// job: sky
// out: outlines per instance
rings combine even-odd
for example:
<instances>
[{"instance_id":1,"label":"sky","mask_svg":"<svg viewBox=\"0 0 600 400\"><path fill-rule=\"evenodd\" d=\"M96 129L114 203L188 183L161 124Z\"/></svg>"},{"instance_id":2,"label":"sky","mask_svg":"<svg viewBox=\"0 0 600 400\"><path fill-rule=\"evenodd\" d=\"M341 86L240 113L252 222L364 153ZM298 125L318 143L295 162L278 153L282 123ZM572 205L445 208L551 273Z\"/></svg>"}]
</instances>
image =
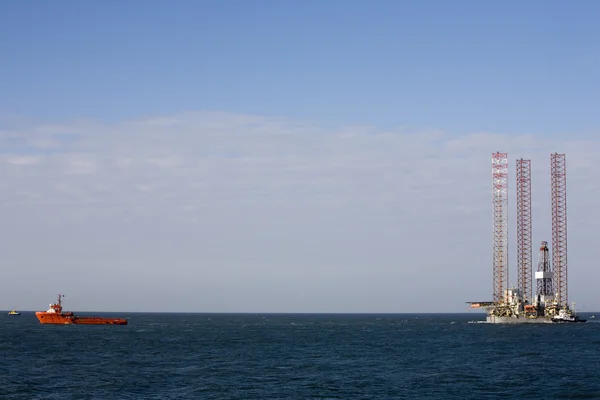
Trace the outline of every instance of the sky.
<instances>
[{"instance_id":1,"label":"sky","mask_svg":"<svg viewBox=\"0 0 600 400\"><path fill-rule=\"evenodd\" d=\"M550 153L567 154L569 299L582 311L600 311L596 257L600 154L600 2L512 1L497 3L470 1L254 1L38 2L25 0L0 3L0 258L0 309L42 310L62 292L69 310L175 312L468 312L466 301L492 300L491 153L509 152L510 277L516 285L514 173L517 158L532 159L534 249L541 240L551 241Z\"/></svg>"}]
</instances>

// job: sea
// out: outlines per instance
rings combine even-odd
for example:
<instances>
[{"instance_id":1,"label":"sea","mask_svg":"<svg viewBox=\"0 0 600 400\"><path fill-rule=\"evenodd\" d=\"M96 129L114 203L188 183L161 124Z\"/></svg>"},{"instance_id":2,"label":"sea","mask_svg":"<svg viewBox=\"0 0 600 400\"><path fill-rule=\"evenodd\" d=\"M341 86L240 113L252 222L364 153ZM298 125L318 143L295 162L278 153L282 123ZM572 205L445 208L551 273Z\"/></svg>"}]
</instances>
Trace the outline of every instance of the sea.
<instances>
[{"instance_id":1,"label":"sea","mask_svg":"<svg viewBox=\"0 0 600 400\"><path fill-rule=\"evenodd\" d=\"M127 317L127 326L40 325L32 312L24 312L20 317L5 314L0 317L0 399L361 399L600 399L600 326L593 317L587 323L502 325L482 323L486 317L483 313L449 314L207 314L111 313L113 317Z\"/></svg>"}]
</instances>

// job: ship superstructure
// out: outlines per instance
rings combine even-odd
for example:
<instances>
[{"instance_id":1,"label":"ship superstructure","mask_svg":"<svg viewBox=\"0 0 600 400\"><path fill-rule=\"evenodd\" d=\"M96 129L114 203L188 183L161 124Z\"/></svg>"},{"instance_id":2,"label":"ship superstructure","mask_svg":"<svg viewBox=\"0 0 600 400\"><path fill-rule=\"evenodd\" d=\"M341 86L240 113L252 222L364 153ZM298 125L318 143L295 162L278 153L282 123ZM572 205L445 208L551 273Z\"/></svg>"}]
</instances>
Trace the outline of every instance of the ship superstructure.
<instances>
[{"instance_id":1,"label":"ship superstructure","mask_svg":"<svg viewBox=\"0 0 600 400\"><path fill-rule=\"evenodd\" d=\"M532 269L531 172L531 160L517 159L517 174L516 178L517 194L517 287L509 287L508 249L508 153L492 153L492 164L493 256L492 262L493 278L493 300L484 302L468 302L472 308L483 308L487 313L487 323L542 323L565 322L586 322L577 316L574 310L574 302L572 308L568 305L567 264L567 219L566 196L566 163L565 154L551 154L552 247L551 257L547 241L541 241L535 278L536 286L535 294L532 293Z\"/></svg>"}]
</instances>

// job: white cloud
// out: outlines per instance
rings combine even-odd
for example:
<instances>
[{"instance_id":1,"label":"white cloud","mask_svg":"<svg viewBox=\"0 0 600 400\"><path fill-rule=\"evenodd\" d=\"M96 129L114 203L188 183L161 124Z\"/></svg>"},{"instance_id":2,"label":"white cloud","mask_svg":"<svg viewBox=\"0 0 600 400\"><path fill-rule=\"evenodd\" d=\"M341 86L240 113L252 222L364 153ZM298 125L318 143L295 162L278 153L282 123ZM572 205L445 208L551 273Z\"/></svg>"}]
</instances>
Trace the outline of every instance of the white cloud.
<instances>
[{"instance_id":1,"label":"white cloud","mask_svg":"<svg viewBox=\"0 0 600 400\"><path fill-rule=\"evenodd\" d=\"M35 165L39 164L42 160L41 157L37 156L18 156L14 155L16 156L8 156L4 157L6 163L16 165L28 166Z\"/></svg>"},{"instance_id":2,"label":"white cloud","mask_svg":"<svg viewBox=\"0 0 600 400\"><path fill-rule=\"evenodd\" d=\"M2 225L0 261L9 268L0 287L13 304L3 307L40 308L60 289L77 298L76 308L158 311L340 311L355 312L464 311L464 301L490 298L491 278L490 154L494 151L508 151L513 175L515 158L531 158L534 170L534 240L549 239L548 168L550 151L566 152L569 172L569 212L571 293L581 307L600 307L591 288L584 283L598 274L586 262L593 257L595 226L599 215L595 205L600 167L596 161L600 142L565 139L548 140L533 134L514 136L482 132L462 135L440 132L381 131L374 127L347 127L329 130L284 119L222 113L198 112L106 125L86 121L49 126L34 126L0 135L2 190L0 194ZM125 290L131 294L128 304L86 302L90 292ZM8 282L26 282L34 275L45 284L20 289ZM97 282L92 288L79 282Z\"/></svg>"}]
</instances>

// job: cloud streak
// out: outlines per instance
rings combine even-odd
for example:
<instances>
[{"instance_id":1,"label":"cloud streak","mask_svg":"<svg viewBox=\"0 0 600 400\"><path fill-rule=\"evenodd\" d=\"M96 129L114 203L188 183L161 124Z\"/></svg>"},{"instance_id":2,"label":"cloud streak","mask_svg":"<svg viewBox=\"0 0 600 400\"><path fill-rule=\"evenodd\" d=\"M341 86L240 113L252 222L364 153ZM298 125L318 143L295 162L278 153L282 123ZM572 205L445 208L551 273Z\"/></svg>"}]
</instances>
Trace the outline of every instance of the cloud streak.
<instances>
[{"instance_id":1,"label":"cloud streak","mask_svg":"<svg viewBox=\"0 0 600 400\"><path fill-rule=\"evenodd\" d=\"M600 307L586 281L596 273L585 261L592 258L594 223L598 217L594 200L599 192L597 156L600 142L565 139L548 140L535 134L511 135L482 132L459 135L438 131L381 130L363 126L329 129L279 118L206 112L195 112L106 125L83 121L53 125L37 125L0 132L0 154L2 233L2 261L13 281L24 282L22 289L4 282L1 289L19 304L4 307L39 308L60 289L77 298L78 308L154 311L400 312L464 311L463 301L491 296L491 204L490 156L493 151L508 151L513 175L515 158L532 158L534 177L534 240L549 239L549 153L566 151L569 177L569 213L571 276L571 294L589 308ZM102 289L128 295L101 303ZM30 282L33 275L45 285Z\"/></svg>"}]
</instances>

